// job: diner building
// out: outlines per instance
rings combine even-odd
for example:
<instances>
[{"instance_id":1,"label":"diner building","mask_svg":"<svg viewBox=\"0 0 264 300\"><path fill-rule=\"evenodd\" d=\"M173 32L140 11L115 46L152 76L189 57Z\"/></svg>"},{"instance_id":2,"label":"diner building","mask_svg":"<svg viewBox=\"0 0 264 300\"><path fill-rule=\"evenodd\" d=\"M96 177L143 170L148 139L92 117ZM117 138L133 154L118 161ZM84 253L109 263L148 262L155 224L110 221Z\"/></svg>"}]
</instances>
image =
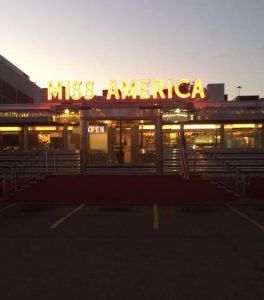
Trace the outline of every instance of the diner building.
<instances>
[{"instance_id":1,"label":"diner building","mask_svg":"<svg viewBox=\"0 0 264 300\"><path fill-rule=\"evenodd\" d=\"M124 99L107 99L105 90L101 96L96 96L91 100L81 99L77 101L65 99L65 91L62 99L47 100L47 89L40 89L26 74L0 55L0 149L2 153L10 151L65 151L80 153L82 164L86 166L99 165L103 166L116 165L135 165L154 164L158 170L162 172L164 155L171 150L177 150L180 145L180 130L183 126L188 149L196 150L227 149L264 149L264 101L258 96L239 96L229 101L225 92L223 83L215 84L208 84L205 89L207 94L204 99L187 98L181 99L175 95L171 98L162 99L151 95L146 99L128 97Z\"/></svg>"}]
</instances>

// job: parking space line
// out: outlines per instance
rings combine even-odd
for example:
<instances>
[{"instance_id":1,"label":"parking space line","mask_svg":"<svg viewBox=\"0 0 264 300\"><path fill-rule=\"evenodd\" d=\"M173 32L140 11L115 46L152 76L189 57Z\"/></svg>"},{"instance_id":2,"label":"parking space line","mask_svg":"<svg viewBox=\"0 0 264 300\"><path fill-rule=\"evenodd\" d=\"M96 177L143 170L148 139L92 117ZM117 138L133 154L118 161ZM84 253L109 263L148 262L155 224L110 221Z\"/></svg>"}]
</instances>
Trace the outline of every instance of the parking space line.
<instances>
[{"instance_id":1,"label":"parking space line","mask_svg":"<svg viewBox=\"0 0 264 300\"><path fill-rule=\"evenodd\" d=\"M154 230L158 230L159 228L159 215L158 206L155 202L153 205L153 228Z\"/></svg>"},{"instance_id":2,"label":"parking space line","mask_svg":"<svg viewBox=\"0 0 264 300\"><path fill-rule=\"evenodd\" d=\"M14 203L11 204L5 207L1 208L0 207L0 212L4 211L14 206L16 204Z\"/></svg>"},{"instance_id":3,"label":"parking space line","mask_svg":"<svg viewBox=\"0 0 264 300\"><path fill-rule=\"evenodd\" d=\"M81 204L81 205L74 209L68 213L63 217L62 217L52 225L51 224L50 229L55 229L69 218L73 215L75 214L86 206L86 204Z\"/></svg>"},{"instance_id":4,"label":"parking space line","mask_svg":"<svg viewBox=\"0 0 264 300\"><path fill-rule=\"evenodd\" d=\"M228 208L235 213L244 219L255 225L257 227L262 231L264 231L264 227L263 225L259 223L255 220L251 218L247 215L234 207L232 205L228 204L226 204L227 209Z\"/></svg>"}]
</instances>

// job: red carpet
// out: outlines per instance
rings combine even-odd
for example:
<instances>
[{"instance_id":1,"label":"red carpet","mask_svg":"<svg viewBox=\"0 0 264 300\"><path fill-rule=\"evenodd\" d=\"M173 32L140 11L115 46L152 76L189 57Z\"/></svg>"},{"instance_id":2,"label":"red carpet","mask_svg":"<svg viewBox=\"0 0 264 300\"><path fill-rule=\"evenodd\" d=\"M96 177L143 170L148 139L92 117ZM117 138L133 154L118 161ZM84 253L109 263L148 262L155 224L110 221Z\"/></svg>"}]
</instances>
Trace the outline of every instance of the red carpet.
<instances>
[{"instance_id":1,"label":"red carpet","mask_svg":"<svg viewBox=\"0 0 264 300\"><path fill-rule=\"evenodd\" d=\"M213 185L206 181L202 180L197 176L192 176L188 182L178 176L164 175L67 175L64 176L50 176L33 184L29 187L16 193L16 195L9 198L9 201L20 203L80 203L103 204L122 204L120 203L135 204L164 203L164 204L175 203L202 203L207 202L212 203L232 201L236 200L230 193L226 193L223 189L218 189L216 185Z\"/></svg>"},{"instance_id":2,"label":"red carpet","mask_svg":"<svg viewBox=\"0 0 264 300\"><path fill-rule=\"evenodd\" d=\"M254 177L250 179L250 183L246 188L246 197L247 197L253 200L259 201L263 201L264 199L264 188L263 190L264 182L264 178L262 177Z\"/></svg>"}]
</instances>

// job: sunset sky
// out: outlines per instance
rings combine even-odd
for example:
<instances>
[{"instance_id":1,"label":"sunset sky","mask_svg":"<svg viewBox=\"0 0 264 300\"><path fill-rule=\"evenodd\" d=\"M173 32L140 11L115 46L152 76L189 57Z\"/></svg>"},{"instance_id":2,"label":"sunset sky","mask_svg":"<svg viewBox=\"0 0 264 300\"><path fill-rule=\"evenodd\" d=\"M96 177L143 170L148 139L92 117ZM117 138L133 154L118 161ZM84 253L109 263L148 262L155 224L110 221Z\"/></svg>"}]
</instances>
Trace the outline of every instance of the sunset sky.
<instances>
[{"instance_id":1,"label":"sunset sky","mask_svg":"<svg viewBox=\"0 0 264 300\"><path fill-rule=\"evenodd\" d=\"M264 0L258 0L180 0L77 0L73 1L53 0L2 0L0 12L0 53L30 76L31 80L46 88L48 80L92 80L96 82L95 89L99 91L107 87L110 79L122 80L143 79L175 79L188 78L193 80L198 77L202 79L205 85L209 83L225 83L230 100L238 94L237 86L242 85L241 94L258 94L264 98Z\"/></svg>"}]
</instances>

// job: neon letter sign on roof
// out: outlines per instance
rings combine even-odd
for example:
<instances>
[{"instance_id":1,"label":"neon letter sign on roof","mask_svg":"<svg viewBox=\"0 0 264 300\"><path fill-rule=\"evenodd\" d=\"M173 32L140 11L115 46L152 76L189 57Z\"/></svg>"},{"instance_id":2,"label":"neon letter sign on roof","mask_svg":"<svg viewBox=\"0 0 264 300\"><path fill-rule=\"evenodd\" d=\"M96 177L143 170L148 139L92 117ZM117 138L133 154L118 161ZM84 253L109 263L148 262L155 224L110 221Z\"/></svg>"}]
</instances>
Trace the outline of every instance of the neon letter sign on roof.
<instances>
[{"instance_id":1,"label":"neon letter sign on roof","mask_svg":"<svg viewBox=\"0 0 264 300\"><path fill-rule=\"evenodd\" d=\"M150 79L133 80L129 83L125 80L122 81L120 90L116 80L110 80L107 92L106 100L114 100L127 99L128 96L135 100L139 94L139 99L149 99L152 94L154 99L158 98L163 99L172 99L174 93L178 98L183 99L191 98L192 99L205 99L205 93L201 79L197 79L193 82L192 89L184 88L182 87L190 86L192 82L188 79L182 79L173 84L173 80L167 80L167 83L163 80L154 80L152 85ZM81 81L75 81L71 83L70 81L57 81L56 85L52 81L48 81L48 101L53 100L72 100L76 101L81 100L92 100L95 96L94 87L95 81L90 81L83 82Z\"/></svg>"}]
</instances>

